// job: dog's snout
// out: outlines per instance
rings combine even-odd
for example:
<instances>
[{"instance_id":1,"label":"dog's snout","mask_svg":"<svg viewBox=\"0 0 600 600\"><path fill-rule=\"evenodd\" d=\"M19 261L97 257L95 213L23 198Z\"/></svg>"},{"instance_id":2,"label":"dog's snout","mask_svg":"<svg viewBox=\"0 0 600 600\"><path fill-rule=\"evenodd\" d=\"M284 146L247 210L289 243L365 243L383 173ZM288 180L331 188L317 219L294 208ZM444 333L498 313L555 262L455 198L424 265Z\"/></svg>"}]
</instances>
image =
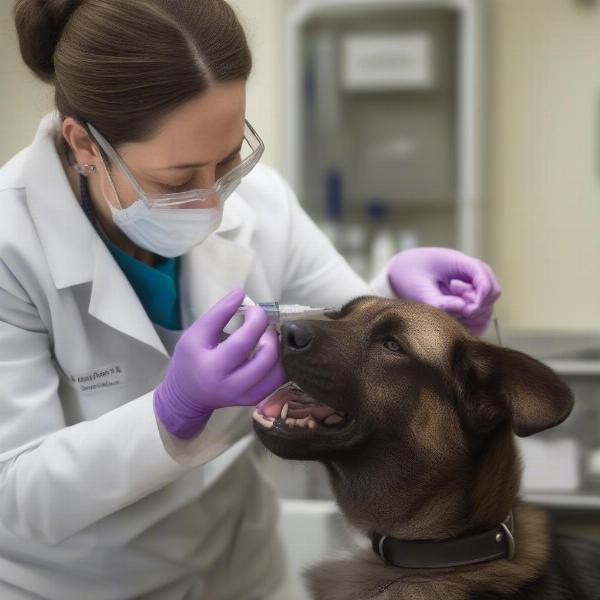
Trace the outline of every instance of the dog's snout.
<instances>
[{"instance_id":1,"label":"dog's snout","mask_svg":"<svg viewBox=\"0 0 600 600\"><path fill-rule=\"evenodd\" d=\"M308 349L314 338L314 333L307 324L291 322L282 325L281 330L283 344L289 349L293 351L299 351Z\"/></svg>"}]
</instances>

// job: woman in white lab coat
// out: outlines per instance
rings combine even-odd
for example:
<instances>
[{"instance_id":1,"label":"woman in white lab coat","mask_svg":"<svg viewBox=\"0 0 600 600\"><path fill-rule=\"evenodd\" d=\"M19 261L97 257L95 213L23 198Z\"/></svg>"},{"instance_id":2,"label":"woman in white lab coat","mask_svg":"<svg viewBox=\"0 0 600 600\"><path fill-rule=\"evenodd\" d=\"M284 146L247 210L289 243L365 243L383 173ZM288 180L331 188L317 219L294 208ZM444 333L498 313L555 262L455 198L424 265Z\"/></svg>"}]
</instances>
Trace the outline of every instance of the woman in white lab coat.
<instances>
[{"instance_id":1,"label":"woman in white lab coat","mask_svg":"<svg viewBox=\"0 0 600 600\"><path fill-rule=\"evenodd\" d=\"M447 308L476 333L484 329L499 291L491 270L484 263L450 250L420 249L397 256L370 287L353 272L302 210L289 187L272 169L255 164L263 151L259 137L245 121L245 83L252 65L244 34L233 12L223 0L17 0L15 15L23 58L36 74L55 85L57 112L44 118L32 143L0 170L0 599L48 598L53 600L198 599L248 600L268 597L283 581L285 570L277 529L277 502L250 455L252 406L284 381L274 332L268 331L263 310L255 308L244 326L220 344L218 335L245 295L256 302L276 300L331 307L363 294L401 295ZM247 349L262 348L252 359Z\"/></svg>"}]
</instances>

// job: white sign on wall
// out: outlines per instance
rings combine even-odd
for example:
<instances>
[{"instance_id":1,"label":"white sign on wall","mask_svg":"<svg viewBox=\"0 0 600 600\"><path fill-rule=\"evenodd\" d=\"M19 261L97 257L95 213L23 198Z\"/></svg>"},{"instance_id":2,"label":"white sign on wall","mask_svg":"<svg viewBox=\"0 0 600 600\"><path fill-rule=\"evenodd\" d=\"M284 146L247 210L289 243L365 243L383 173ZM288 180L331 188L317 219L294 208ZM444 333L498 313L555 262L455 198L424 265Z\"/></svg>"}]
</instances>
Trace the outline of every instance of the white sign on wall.
<instances>
[{"instance_id":1,"label":"white sign on wall","mask_svg":"<svg viewBox=\"0 0 600 600\"><path fill-rule=\"evenodd\" d=\"M434 83L432 41L429 35L424 32L396 34L347 34L342 40L342 86L348 90L427 89L433 87Z\"/></svg>"}]
</instances>

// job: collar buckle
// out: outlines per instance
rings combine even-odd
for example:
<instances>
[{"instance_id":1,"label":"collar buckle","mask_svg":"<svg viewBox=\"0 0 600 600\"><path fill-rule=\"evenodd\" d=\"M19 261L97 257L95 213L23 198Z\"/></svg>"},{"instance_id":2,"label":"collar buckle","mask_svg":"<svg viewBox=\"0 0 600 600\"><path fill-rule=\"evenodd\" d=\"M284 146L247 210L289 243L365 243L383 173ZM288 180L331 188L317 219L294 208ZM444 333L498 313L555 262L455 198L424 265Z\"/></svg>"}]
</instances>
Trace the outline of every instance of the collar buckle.
<instances>
[{"instance_id":1,"label":"collar buckle","mask_svg":"<svg viewBox=\"0 0 600 600\"><path fill-rule=\"evenodd\" d=\"M504 533L499 533L500 538L501 539L497 541L502 541L502 539L506 539L507 545L507 553L506 558L509 560L513 560L515 553L515 541L513 533L510 528L513 526L513 516L512 511L507 518L499 525Z\"/></svg>"}]
</instances>

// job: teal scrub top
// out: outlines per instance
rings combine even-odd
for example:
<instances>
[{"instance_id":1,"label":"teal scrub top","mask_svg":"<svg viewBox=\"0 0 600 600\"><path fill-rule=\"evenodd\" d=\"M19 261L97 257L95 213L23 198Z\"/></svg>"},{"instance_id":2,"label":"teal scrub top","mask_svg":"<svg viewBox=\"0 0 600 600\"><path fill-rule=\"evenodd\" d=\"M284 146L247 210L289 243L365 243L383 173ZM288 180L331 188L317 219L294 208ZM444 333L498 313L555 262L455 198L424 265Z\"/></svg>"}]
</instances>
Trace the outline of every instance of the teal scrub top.
<instances>
[{"instance_id":1,"label":"teal scrub top","mask_svg":"<svg viewBox=\"0 0 600 600\"><path fill-rule=\"evenodd\" d=\"M105 240L109 249L133 288L152 322L170 330L181 330L181 324L179 306L178 279L180 258L159 258L154 266L150 266L128 255L109 240Z\"/></svg>"}]
</instances>

